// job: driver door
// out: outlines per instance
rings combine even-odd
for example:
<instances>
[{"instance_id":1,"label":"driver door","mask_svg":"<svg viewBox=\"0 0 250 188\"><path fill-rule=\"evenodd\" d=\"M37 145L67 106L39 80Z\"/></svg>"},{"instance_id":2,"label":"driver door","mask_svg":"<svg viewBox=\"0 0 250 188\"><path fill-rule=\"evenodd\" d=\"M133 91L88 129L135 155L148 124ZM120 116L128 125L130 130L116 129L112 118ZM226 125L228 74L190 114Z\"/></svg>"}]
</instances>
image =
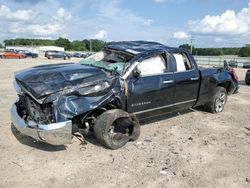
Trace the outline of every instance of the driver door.
<instances>
[{"instance_id":1,"label":"driver door","mask_svg":"<svg viewBox=\"0 0 250 188\"><path fill-rule=\"evenodd\" d=\"M128 81L128 87L127 108L128 112L138 113L142 113L161 109L167 107L172 104L173 104L175 83L173 70L171 73L168 69L168 65L165 57L164 59L164 54L150 57L140 62L135 69L137 69L140 74L139 76L131 76Z\"/></svg>"}]
</instances>

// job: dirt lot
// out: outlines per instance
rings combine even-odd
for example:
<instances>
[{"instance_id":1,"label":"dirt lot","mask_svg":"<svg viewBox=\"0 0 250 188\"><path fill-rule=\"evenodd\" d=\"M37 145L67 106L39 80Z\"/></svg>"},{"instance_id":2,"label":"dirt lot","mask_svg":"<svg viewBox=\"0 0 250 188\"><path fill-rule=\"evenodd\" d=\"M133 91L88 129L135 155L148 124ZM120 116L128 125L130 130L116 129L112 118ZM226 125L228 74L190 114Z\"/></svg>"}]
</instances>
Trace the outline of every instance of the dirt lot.
<instances>
[{"instance_id":1,"label":"dirt lot","mask_svg":"<svg viewBox=\"0 0 250 188\"><path fill-rule=\"evenodd\" d=\"M116 187L228 187L250 187L250 86L246 86L243 81L240 89L240 93L229 97L225 111L220 114L212 114L197 110L193 110L159 121L143 125L139 141L131 142L121 149L115 151L104 148L97 143L93 137L88 138L87 144L83 145L75 137L70 145L55 147L36 141L17 132L11 128L9 111L11 104L16 100L16 95L12 85L13 75L15 71L39 64L66 62L65 60L27 59L23 60L0 60L0 117L1 121L0 128L0 187ZM237 69L242 81L246 70ZM77 58L69 61L77 62Z\"/></svg>"}]
</instances>

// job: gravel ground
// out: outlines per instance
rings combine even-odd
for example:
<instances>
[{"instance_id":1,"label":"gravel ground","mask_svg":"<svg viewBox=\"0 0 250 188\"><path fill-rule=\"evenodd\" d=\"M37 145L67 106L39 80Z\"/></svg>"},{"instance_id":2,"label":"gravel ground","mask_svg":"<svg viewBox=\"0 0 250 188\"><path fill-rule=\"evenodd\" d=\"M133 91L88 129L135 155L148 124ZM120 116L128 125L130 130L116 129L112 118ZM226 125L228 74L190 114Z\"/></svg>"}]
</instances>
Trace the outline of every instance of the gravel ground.
<instances>
[{"instance_id":1,"label":"gravel ground","mask_svg":"<svg viewBox=\"0 0 250 188\"><path fill-rule=\"evenodd\" d=\"M143 125L140 138L135 142L130 142L123 148L113 151L100 146L93 137L87 138L87 145L82 144L78 139L73 138L72 144L57 147L38 142L17 132L11 125L9 111L11 104L16 100L16 95L12 85L13 73L24 68L42 64L64 62L69 62L64 60L48 60L42 58L38 59L10 60L0 60L0 116L1 120L0 129L0 187L108 187L228 187L250 187L250 99L250 86L244 85L245 70L237 69L241 82L240 93L229 97L225 111L220 114L212 114L197 110L191 110L166 117L154 122L147 122ZM77 59L72 59L71 62L77 62Z\"/></svg>"}]
</instances>

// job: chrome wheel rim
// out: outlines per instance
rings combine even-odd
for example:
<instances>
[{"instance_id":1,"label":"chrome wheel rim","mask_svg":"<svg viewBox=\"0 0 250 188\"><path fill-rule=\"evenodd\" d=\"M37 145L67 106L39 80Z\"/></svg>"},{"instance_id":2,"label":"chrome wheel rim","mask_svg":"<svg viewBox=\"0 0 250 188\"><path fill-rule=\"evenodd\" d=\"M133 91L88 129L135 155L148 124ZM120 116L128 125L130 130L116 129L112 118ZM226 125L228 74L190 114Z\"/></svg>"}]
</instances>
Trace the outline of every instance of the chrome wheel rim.
<instances>
[{"instance_id":1,"label":"chrome wheel rim","mask_svg":"<svg viewBox=\"0 0 250 188\"><path fill-rule=\"evenodd\" d=\"M220 93L216 99L215 106L215 110L216 112L220 112L223 111L225 103L226 103L226 94L224 93Z\"/></svg>"}]
</instances>

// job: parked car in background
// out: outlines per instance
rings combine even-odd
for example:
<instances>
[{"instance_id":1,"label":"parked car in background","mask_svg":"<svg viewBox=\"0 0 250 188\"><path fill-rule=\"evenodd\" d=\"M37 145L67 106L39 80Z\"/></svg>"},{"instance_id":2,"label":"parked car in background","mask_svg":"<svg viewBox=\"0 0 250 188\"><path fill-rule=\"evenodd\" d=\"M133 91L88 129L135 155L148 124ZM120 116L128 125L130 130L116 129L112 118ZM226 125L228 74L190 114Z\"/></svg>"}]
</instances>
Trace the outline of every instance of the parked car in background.
<instances>
[{"instance_id":1,"label":"parked car in background","mask_svg":"<svg viewBox=\"0 0 250 188\"><path fill-rule=\"evenodd\" d=\"M243 68L245 68L249 69L250 67L250 62L246 62L244 63L243 64Z\"/></svg>"},{"instance_id":2,"label":"parked car in background","mask_svg":"<svg viewBox=\"0 0 250 188\"><path fill-rule=\"evenodd\" d=\"M5 52L1 53L0 58L14 58L21 59L26 58L26 55L24 54L20 54L13 51L3 51Z\"/></svg>"},{"instance_id":3,"label":"parked car in background","mask_svg":"<svg viewBox=\"0 0 250 188\"><path fill-rule=\"evenodd\" d=\"M239 67L238 66L238 62L235 60L230 60L228 63L229 66L235 68Z\"/></svg>"},{"instance_id":4,"label":"parked car in background","mask_svg":"<svg viewBox=\"0 0 250 188\"><path fill-rule=\"evenodd\" d=\"M14 49L6 49L3 51L8 52L13 52L17 53L18 52Z\"/></svg>"},{"instance_id":5,"label":"parked car in background","mask_svg":"<svg viewBox=\"0 0 250 188\"><path fill-rule=\"evenodd\" d=\"M85 55L81 53L75 53L71 56L73 57L80 58L85 58Z\"/></svg>"},{"instance_id":6,"label":"parked car in background","mask_svg":"<svg viewBox=\"0 0 250 188\"><path fill-rule=\"evenodd\" d=\"M245 77L245 81L246 85L250 85L250 69L248 70L247 71Z\"/></svg>"},{"instance_id":7,"label":"parked car in background","mask_svg":"<svg viewBox=\"0 0 250 188\"><path fill-rule=\"evenodd\" d=\"M71 56L73 57L82 58L86 58L95 53L91 52L88 52L86 53L75 53Z\"/></svg>"},{"instance_id":8,"label":"parked car in background","mask_svg":"<svg viewBox=\"0 0 250 188\"><path fill-rule=\"evenodd\" d=\"M62 51L49 50L45 52L45 57L47 57L49 59L57 58L70 59L71 57L71 55L67 53Z\"/></svg>"},{"instance_id":9,"label":"parked car in background","mask_svg":"<svg viewBox=\"0 0 250 188\"><path fill-rule=\"evenodd\" d=\"M94 52L88 52L83 55L85 55L85 59L86 58L96 53Z\"/></svg>"},{"instance_id":10,"label":"parked car in background","mask_svg":"<svg viewBox=\"0 0 250 188\"><path fill-rule=\"evenodd\" d=\"M18 52L19 54L23 54L27 56L25 57L37 58L38 56L38 54L36 53L31 52L27 50L19 50Z\"/></svg>"}]
</instances>

